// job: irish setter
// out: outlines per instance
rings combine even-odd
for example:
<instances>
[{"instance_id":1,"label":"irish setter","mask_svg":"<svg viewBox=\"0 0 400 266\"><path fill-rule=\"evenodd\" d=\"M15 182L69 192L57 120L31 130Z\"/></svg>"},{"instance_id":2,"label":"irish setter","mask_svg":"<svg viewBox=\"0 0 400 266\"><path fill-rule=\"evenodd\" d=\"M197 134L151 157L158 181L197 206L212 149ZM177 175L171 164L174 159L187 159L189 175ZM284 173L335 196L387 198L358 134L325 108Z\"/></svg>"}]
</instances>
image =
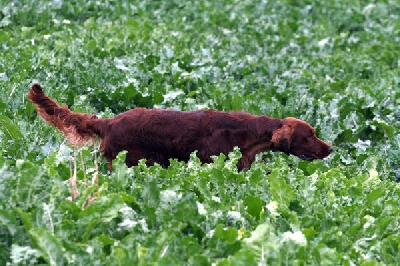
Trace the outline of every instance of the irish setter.
<instances>
[{"instance_id":1,"label":"irish setter","mask_svg":"<svg viewBox=\"0 0 400 266\"><path fill-rule=\"evenodd\" d=\"M158 163L166 168L169 164L169 158L175 158L187 162L191 153L197 149L197 155L203 163L211 163L210 156L222 154L228 155L236 145L240 148L242 156L237 165L239 170L250 168L255 159L256 154L265 151L279 151L295 155L305 160L321 159L329 155L332 151L332 147L316 137L315 131L307 122L294 118L277 119L264 116L258 116L243 112L225 112L212 110L182 111L136 108L120 114L112 118L100 119L94 115L71 112L67 106L60 106L46 95L39 84L33 84L28 96L29 100L35 104L38 114L64 134L70 143L77 146L82 145L98 137L102 140L101 145L102 156L109 162L109 169L112 170L112 162L119 152L126 150L127 154L125 163L129 167L137 165L139 160L145 158L148 166Z\"/></svg>"}]
</instances>

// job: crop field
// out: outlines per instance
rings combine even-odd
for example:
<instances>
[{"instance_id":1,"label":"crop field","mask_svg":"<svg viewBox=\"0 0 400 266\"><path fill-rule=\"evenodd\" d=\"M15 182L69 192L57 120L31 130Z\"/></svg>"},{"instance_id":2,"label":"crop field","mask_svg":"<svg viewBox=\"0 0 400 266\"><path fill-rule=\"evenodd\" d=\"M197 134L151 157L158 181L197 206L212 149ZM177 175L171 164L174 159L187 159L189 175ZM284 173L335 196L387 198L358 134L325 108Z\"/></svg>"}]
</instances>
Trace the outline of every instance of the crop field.
<instances>
[{"instance_id":1,"label":"crop field","mask_svg":"<svg viewBox=\"0 0 400 266\"><path fill-rule=\"evenodd\" d=\"M400 265L400 1L296 0L201 0L197 1L175 0L162 1L58 0L0 0L0 265L334 265ZM90 181L95 172L94 154L98 147L88 146L76 151L79 197L74 201L65 200L70 194L71 157L75 153L59 132L41 119L26 96L32 82L39 82L50 97L76 111L110 117L135 107L187 110L209 109L224 110L243 110L254 114L280 118L291 116L305 120L315 128L318 137L334 146L334 152L327 159L310 162L282 153L260 153L251 169L238 172L235 165L241 154L237 149L226 159L223 155L215 157L213 163L202 165L194 153L188 163L172 160L169 169L157 165L147 168L143 160L137 167L126 168L123 152L113 163L115 169L110 175L105 159L99 159L99 185L84 186L85 175ZM88 196L99 188L101 196L86 208L82 208Z\"/></svg>"}]
</instances>

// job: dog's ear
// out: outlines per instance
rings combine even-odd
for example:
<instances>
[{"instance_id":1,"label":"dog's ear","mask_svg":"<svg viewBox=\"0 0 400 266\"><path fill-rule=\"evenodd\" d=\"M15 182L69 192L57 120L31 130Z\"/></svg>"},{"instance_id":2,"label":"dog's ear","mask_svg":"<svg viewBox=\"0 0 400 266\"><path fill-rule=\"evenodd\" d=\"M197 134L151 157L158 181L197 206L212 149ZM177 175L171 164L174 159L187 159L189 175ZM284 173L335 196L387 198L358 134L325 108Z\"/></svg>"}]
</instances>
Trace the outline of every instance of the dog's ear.
<instances>
[{"instance_id":1,"label":"dog's ear","mask_svg":"<svg viewBox=\"0 0 400 266\"><path fill-rule=\"evenodd\" d=\"M281 127L276 130L275 131L272 136L271 141L273 144L274 149L284 152L288 154L290 150L292 139L294 132L294 126L290 124L283 124Z\"/></svg>"}]
</instances>

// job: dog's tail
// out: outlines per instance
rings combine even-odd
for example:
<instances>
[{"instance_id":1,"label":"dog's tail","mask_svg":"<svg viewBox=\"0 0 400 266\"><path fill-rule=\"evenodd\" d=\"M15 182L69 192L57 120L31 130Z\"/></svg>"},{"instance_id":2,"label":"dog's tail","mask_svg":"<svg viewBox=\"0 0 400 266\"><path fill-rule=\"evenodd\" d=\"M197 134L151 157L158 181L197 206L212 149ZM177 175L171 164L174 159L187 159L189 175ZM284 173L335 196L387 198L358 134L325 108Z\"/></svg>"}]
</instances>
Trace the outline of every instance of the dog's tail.
<instances>
[{"instance_id":1,"label":"dog's tail","mask_svg":"<svg viewBox=\"0 0 400 266\"><path fill-rule=\"evenodd\" d=\"M91 115L80 113L74 113L66 106L61 106L51 99L43 92L42 88L38 83L34 83L31 88L28 95L28 99L35 104L38 114L45 120L55 127L65 135L67 139L72 145L81 146L91 141L95 141L97 136L98 137L102 138L102 129L106 124L106 120L97 118L95 115Z\"/></svg>"}]
</instances>

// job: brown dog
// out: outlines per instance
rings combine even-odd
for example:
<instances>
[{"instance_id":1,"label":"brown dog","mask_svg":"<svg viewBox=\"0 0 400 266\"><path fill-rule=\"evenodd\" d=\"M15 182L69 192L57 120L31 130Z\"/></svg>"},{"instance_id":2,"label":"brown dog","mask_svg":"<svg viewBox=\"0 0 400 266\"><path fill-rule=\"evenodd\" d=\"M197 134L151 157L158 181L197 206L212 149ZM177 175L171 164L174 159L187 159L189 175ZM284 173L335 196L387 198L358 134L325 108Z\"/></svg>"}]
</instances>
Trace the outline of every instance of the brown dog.
<instances>
[{"instance_id":1,"label":"brown dog","mask_svg":"<svg viewBox=\"0 0 400 266\"><path fill-rule=\"evenodd\" d=\"M60 106L46 95L39 84L33 84L28 96L29 100L35 104L38 112L45 120L59 129L73 145L80 146L98 137L102 139L101 148L102 155L109 163L109 169L112 170L112 160L123 150L127 151L125 164L129 167L137 165L139 160L145 158L148 166L157 163L165 167L169 166L169 158L175 158L187 162L191 153L197 149L197 155L203 163L211 163L210 156L222 154L228 155L236 145L241 149L242 157L238 163L238 169L250 168L255 159L256 154L265 151L279 151L295 155L305 160L321 159L329 155L332 151L332 147L316 137L314 129L307 123L301 120L289 117L281 120L264 116L258 116L242 112L224 112L211 110L203 111L175 111L169 110L136 108L109 119L100 119L93 115L72 112L65 106Z\"/></svg>"}]
</instances>

